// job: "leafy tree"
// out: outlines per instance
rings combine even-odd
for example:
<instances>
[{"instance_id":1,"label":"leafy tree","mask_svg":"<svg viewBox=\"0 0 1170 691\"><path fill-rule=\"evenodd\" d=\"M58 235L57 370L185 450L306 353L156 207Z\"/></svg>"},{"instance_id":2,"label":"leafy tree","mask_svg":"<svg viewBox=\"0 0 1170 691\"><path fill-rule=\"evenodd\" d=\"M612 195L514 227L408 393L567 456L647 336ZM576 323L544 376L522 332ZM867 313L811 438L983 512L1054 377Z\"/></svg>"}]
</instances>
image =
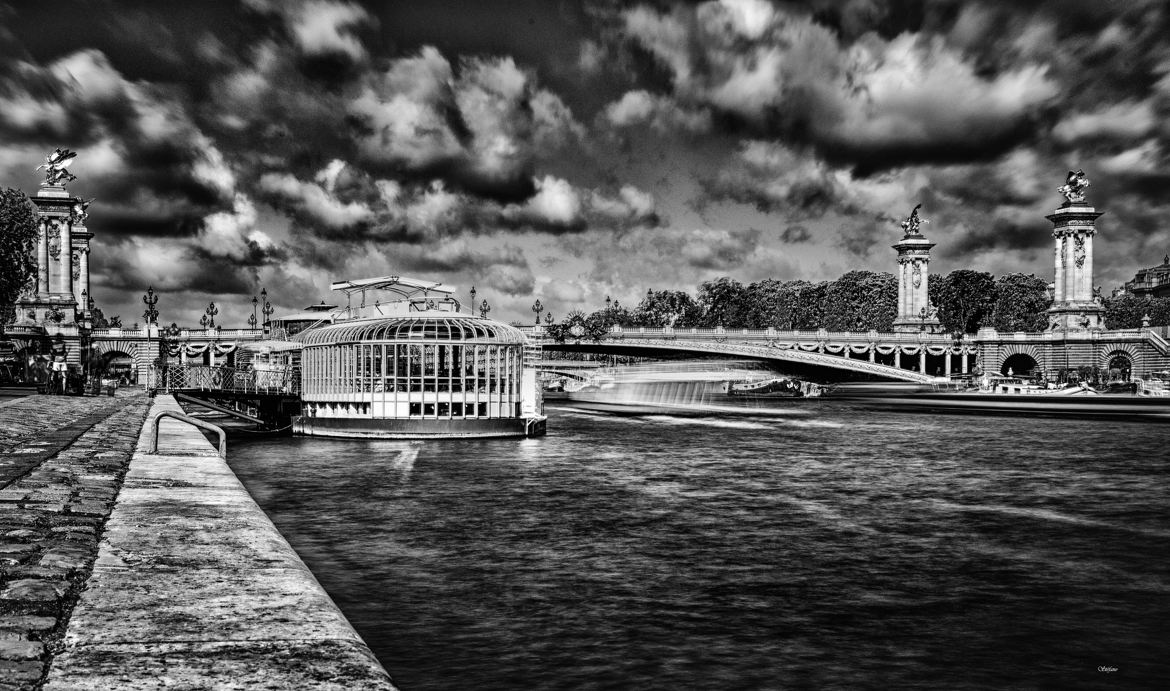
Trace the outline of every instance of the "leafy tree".
<instances>
[{"instance_id":1,"label":"leafy tree","mask_svg":"<svg viewBox=\"0 0 1170 691\"><path fill-rule=\"evenodd\" d=\"M1044 331L1048 325L1046 312L1052 301L1048 293L1047 282L1032 274L1012 273L1000 277L996 282L996 297L991 317L991 326L1000 331Z\"/></svg>"},{"instance_id":2,"label":"leafy tree","mask_svg":"<svg viewBox=\"0 0 1170 691\"><path fill-rule=\"evenodd\" d=\"M32 203L22 192L12 189L5 189L0 192L0 276L0 305L7 307L13 304L27 285L36 270L35 248L37 239L36 211Z\"/></svg>"},{"instance_id":3,"label":"leafy tree","mask_svg":"<svg viewBox=\"0 0 1170 691\"><path fill-rule=\"evenodd\" d=\"M717 279L700 283L697 302L704 309L701 326L710 327L722 326L728 328L744 328L747 322L748 310L745 301L747 290L743 284L728 277L722 277Z\"/></svg>"},{"instance_id":4,"label":"leafy tree","mask_svg":"<svg viewBox=\"0 0 1170 691\"><path fill-rule=\"evenodd\" d=\"M897 305L898 289L895 277L891 273L864 271L851 271L829 284L825 291L823 327L831 331L863 331L871 329L890 331L897 316Z\"/></svg>"},{"instance_id":5,"label":"leafy tree","mask_svg":"<svg viewBox=\"0 0 1170 691\"><path fill-rule=\"evenodd\" d=\"M944 329L949 332L975 333L984 322L988 321L996 301L996 281L990 273L973 271L968 269L960 269L930 279L929 288L930 299L938 311L938 317Z\"/></svg>"},{"instance_id":6,"label":"leafy tree","mask_svg":"<svg viewBox=\"0 0 1170 691\"><path fill-rule=\"evenodd\" d=\"M648 290L646 296L632 312L630 324L635 326L656 327L672 326L685 315L695 310L697 306L693 298L687 292L666 290L656 292Z\"/></svg>"},{"instance_id":7,"label":"leafy tree","mask_svg":"<svg viewBox=\"0 0 1170 691\"><path fill-rule=\"evenodd\" d=\"M1151 318L1150 326L1163 326L1170 325L1170 298L1152 298L1150 306L1150 310L1148 313Z\"/></svg>"},{"instance_id":8,"label":"leafy tree","mask_svg":"<svg viewBox=\"0 0 1170 691\"><path fill-rule=\"evenodd\" d=\"M800 330L812 330L821 328L824 321L824 301L830 283L826 282L811 283L806 281L797 280L786 283L786 287L792 297L791 322L788 328Z\"/></svg>"},{"instance_id":9,"label":"leafy tree","mask_svg":"<svg viewBox=\"0 0 1170 691\"><path fill-rule=\"evenodd\" d=\"M1105 305L1105 324L1107 329L1122 329L1139 328L1142 323L1142 317L1147 314L1150 307L1150 300L1145 297L1139 297L1129 293L1109 298L1104 301Z\"/></svg>"},{"instance_id":10,"label":"leafy tree","mask_svg":"<svg viewBox=\"0 0 1170 691\"><path fill-rule=\"evenodd\" d=\"M783 282L772 279L768 279L747 285L745 298L746 302L745 327L755 329L778 328L791 328L787 325L791 322L792 295Z\"/></svg>"},{"instance_id":11,"label":"leafy tree","mask_svg":"<svg viewBox=\"0 0 1170 691\"><path fill-rule=\"evenodd\" d=\"M1170 324L1170 298L1151 298L1147 296L1136 296L1128 293L1105 299L1105 324L1107 329L1130 329L1142 327L1143 317L1149 316L1151 326L1160 326Z\"/></svg>"}]
</instances>

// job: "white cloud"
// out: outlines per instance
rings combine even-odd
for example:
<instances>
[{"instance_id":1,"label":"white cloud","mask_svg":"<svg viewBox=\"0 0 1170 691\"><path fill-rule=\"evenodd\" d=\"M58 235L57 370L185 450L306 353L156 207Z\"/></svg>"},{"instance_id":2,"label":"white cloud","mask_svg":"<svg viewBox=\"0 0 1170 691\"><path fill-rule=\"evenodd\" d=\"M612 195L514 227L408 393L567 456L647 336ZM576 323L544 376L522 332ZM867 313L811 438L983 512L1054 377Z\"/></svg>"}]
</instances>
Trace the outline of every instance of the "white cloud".
<instances>
[{"instance_id":1,"label":"white cloud","mask_svg":"<svg viewBox=\"0 0 1170 691\"><path fill-rule=\"evenodd\" d=\"M1060 142L1069 143L1084 139L1103 137L1126 139L1135 139L1149 134L1158 123L1151 102L1148 100L1139 102L1129 101L1104 106L1092 112L1067 114L1053 129L1053 134Z\"/></svg>"},{"instance_id":2,"label":"white cloud","mask_svg":"<svg viewBox=\"0 0 1170 691\"><path fill-rule=\"evenodd\" d=\"M358 202L342 202L327 188L315 183L301 181L291 174L283 173L265 173L258 182L258 188L290 205L294 212L303 215L316 224L335 230L342 230L373 222L374 212L368 205ZM341 170L332 163L317 175L319 179L324 178L327 185L332 186L328 178L329 173L334 170L332 181L336 182L336 175Z\"/></svg>"},{"instance_id":3,"label":"white cloud","mask_svg":"<svg viewBox=\"0 0 1170 691\"><path fill-rule=\"evenodd\" d=\"M270 249L274 247L273 241L265 234L255 228L257 214L254 204L246 195L237 194L231 211L218 212L205 217L198 241L199 246L212 255L242 260L247 258L251 252L250 242L262 249Z\"/></svg>"},{"instance_id":4,"label":"white cloud","mask_svg":"<svg viewBox=\"0 0 1170 691\"><path fill-rule=\"evenodd\" d=\"M607 105L604 111L604 117L614 127L628 127L645 124L660 132L686 131L699 133L708 131L711 127L710 113L704 109L696 110L684 109L669 97L654 95L644 90L633 90L625 93L621 99Z\"/></svg>"},{"instance_id":5,"label":"white cloud","mask_svg":"<svg viewBox=\"0 0 1170 691\"><path fill-rule=\"evenodd\" d=\"M289 29L298 48L304 53L310 55L344 54L356 63L367 58L366 49L351 30L371 22L371 16L357 4L320 1L307 2L299 8L288 12Z\"/></svg>"}]
</instances>

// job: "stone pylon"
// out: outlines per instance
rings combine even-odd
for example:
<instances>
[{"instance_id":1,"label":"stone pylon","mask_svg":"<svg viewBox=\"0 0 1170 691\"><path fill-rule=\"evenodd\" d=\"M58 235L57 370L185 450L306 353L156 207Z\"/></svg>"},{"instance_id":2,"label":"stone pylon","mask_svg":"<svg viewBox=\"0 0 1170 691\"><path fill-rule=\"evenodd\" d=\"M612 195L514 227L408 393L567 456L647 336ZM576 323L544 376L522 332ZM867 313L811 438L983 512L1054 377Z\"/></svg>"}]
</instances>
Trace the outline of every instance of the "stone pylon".
<instances>
[{"instance_id":1,"label":"stone pylon","mask_svg":"<svg viewBox=\"0 0 1170 691\"><path fill-rule=\"evenodd\" d=\"M1082 171L1069 172L1069 184L1059 189L1065 194L1067 201L1046 218L1054 224L1054 261L1055 271L1053 303L1048 312L1049 330L1076 331L1103 329L1105 308L1100 296L1095 294L1093 282L1093 243L1096 232L1095 220L1103 214L1086 202L1083 191L1089 184Z\"/></svg>"},{"instance_id":2,"label":"stone pylon","mask_svg":"<svg viewBox=\"0 0 1170 691\"><path fill-rule=\"evenodd\" d=\"M90 297L89 280L89 262L90 240L93 236L85 226L89 202L69 194L64 183L75 178L58 165L58 170L51 169L37 193L30 198L37 210L38 238L36 253L37 269L34 284L16 301L17 321L23 323L54 323L71 324L76 322L78 311L86 309L86 297ZM61 165L73 159L69 157Z\"/></svg>"},{"instance_id":3,"label":"stone pylon","mask_svg":"<svg viewBox=\"0 0 1170 691\"><path fill-rule=\"evenodd\" d=\"M901 241L892 246L898 253L899 270L898 275L898 315L893 325L895 332L916 332L923 331L934 333L941 331L941 326L934 308L930 303L928 290L930 251L935 244L926 239L919 230L920 223L928 222L918 217L919 204L901 225L905 233Z\"/></svg>"}]
</instances>

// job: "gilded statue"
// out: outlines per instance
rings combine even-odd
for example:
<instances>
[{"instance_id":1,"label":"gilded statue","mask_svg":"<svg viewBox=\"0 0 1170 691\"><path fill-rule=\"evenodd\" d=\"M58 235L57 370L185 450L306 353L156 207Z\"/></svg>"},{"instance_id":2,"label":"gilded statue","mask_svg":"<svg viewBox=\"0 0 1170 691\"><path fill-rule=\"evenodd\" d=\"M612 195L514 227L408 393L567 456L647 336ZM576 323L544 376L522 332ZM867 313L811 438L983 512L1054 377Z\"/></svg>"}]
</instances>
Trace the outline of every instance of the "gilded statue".
<instances>
[{"instance_id":1,"label":"gilded statue","mask_svg":"<svg viewBox=\"0 0 1170 691\"><path fill-rule=\"evenodd\" d=\"M1085 189L1089 187L1090 183L1083 170L1079 169L1075 171L1069 171L1066 180L1065 185L1057 189L1066 199L1070 203L1083 203L1085 200Z\"/></svg>"},{"instance_id":2,"label":"gilded statue","mask_svg":"<svg viewBox=\"0 0 1170 691\"><path fill-rule=\"evenodd\" d=\"M921 219L918 214L918 210L923 205L920 203L913 208L912 212L905 221L901 222L901 227L906 235L920 235L919 228L921 224L930 222L925 219Z\"/></svg>"},{"instance_id":3,"label":"gilded statue","mask_svg":"<svg viewBox=\"0 0 1170 691\"><path fill-rule=\"evenodd\" d=\"M41 182L41 187L62 186L66 183L76 179L76 176L69 173L66 166L71 165L77 154L67 149L57 148L46 157L45 163L37 167L36 170L45 169L45 180Z\"/></svg>"}]
</instances>

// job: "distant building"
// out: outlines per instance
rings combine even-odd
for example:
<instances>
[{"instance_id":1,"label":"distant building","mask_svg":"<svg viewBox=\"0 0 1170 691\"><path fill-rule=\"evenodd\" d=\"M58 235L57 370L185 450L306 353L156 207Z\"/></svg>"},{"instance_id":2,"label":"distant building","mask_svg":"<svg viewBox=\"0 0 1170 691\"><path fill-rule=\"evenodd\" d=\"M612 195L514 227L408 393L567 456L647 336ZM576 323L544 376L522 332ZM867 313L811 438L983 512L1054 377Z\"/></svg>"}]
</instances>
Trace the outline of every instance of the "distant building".
<instances>
[{"instance_id":1,"label":"distant building","mask_svg":"<svg viewBox=\"0 0 1170 691\"><path fill-rule=\"evenodd\" d=\"M1170 297L1170 255L1166 255L1161 265L1139 270L1133 280L1125 283L1124 292L1140 297L1145 296L1160 298L1165 297Z\"/></svg>"}]
</instances>

